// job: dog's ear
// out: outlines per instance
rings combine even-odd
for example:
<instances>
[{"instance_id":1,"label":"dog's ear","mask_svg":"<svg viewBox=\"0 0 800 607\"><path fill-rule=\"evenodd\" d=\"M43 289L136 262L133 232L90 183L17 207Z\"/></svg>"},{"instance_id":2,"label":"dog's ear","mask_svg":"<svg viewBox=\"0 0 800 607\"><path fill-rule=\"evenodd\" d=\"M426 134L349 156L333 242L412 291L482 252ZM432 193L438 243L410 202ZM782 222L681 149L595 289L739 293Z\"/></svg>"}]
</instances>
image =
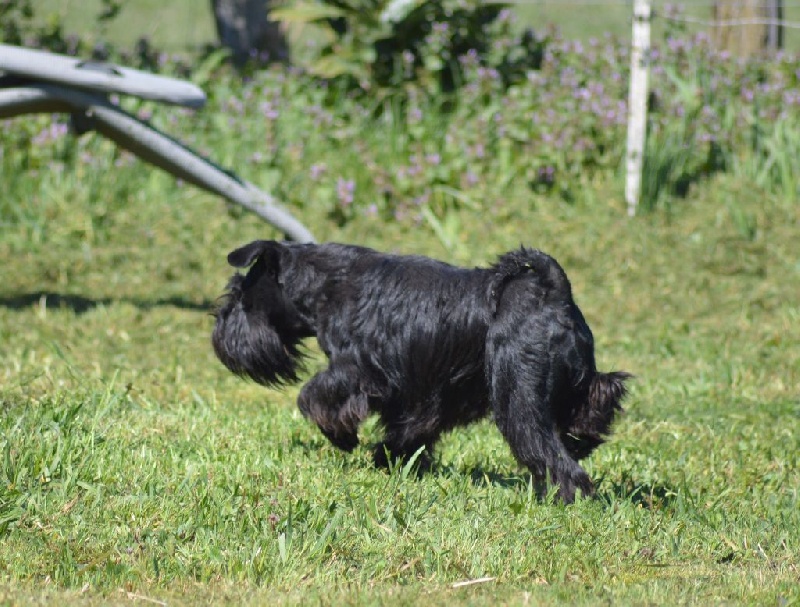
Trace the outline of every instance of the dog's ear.
<instances>
[{"instance_id":1,"label":"dog's ear","mask_svg":"<svg viewBox=\"0 0 800 607\"><path fill-rule=\"evenodd\" d=\"M284 245L275 241L258 240L252 242L229 253L227 257L228 263L232 266L238 268L243 268L249 266L257 259L265 255L268 256L269 265L271 266L279 261L280 252Z\"/></svg>"}]
</instances>

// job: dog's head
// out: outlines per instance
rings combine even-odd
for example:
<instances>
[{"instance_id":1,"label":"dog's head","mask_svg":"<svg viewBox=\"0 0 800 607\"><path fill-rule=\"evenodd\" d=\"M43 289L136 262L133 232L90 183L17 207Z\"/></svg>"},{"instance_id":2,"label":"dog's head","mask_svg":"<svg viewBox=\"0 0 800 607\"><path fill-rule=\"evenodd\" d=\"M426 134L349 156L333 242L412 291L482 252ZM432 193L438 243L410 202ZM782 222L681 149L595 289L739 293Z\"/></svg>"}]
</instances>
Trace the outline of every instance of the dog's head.
<instances>
[{"instance_id":1,"label":"dog's head","mask_svg":"<svg viewBox=\"0 0 800 607\"><path fill-rule=\"evenodd\" d=\"M237 268L250 268L245 275L238 273L232 277L215 313L216 321L212 336L212 342L216 355L236 375L247 376L263 385L276 385L297 380L298 365L303 359L299 348L301 340L313 334L313 330L288 297L284 288L287 268L291 261L291 251L288 245L272 241L254 241L228 254L228 263Z\"/></svg>"}]
</instances>

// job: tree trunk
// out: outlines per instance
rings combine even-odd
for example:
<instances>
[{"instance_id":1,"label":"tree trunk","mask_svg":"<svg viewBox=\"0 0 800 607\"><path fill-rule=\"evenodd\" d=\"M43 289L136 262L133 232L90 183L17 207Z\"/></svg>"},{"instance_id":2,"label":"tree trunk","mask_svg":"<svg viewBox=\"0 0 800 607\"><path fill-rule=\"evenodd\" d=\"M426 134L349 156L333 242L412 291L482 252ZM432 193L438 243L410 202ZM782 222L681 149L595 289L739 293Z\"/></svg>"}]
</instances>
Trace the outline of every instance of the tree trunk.
<instances>
[{"instance_id":1,"label":"tree trunk","mask_svg":"<svg viewBox=\"0 0 800 607\"><path fill-rule=\"evenodd\" d=\"M287 61L289 54L286 39L277 23L268 19L270 0L211 0L212 7L221 44L231 50L235 64L241 66L249 60L268 61Z\"/></svg>"},{"instance_id":2,"label":"tree trunk","mask_svg":"<svg viewBox=\"0 0 800 607\"><path fill-rule=\"evenodd\" d=\"M714 40L718 49L726 50L737 56L749 56L767 50L776 50L783 47L783 27L776 22L783 18L783 0L717 0L712 8L715 21L724 23L714 29ZM723 22L748 21L757 21L771 20L771 23L729 24Z\"/></svg>"}]
</instances>

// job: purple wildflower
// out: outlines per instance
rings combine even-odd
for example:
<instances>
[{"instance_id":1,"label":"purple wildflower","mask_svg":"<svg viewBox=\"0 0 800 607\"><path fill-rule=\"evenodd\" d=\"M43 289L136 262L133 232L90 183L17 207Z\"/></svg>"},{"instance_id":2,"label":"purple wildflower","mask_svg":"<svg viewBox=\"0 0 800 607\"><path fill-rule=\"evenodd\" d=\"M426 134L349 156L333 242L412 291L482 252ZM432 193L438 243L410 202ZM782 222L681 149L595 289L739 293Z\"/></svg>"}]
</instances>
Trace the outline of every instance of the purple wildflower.
<instances>
[{"instance_id":1,"label":"purple wildflower","mask_svg":"<svg viewBox=\"0 0 800 607\"><path fill-rule=\"evenodd\" d=\"M269 120L273 121L277 119L279 115L277 108L269 101L264 101L259 105L259 109L263 116Z\"/></svg>"},{"instance_id":2,"label":"purple wildflower","mask_svg":"<svg viewBox=\"0 0 800 607\"><path fill-rule=\"evenodd\" d=\"M54 120L31 140L34 145L45 145L57 140L67 135L69 129L67 123L59 122Z\"/></svg>"},{"instance_id":3,"label":"purple wildflower","mask_svg":"<svg viewBox=\"0 0 800 607\"><path fill-rule=\"evenodd\" d=\"M337 183L337 195L340 206L347 207L352 204L354 199L355 183L353 180L347 180L342 178L338 178Z\"/></svg>"},{"instance_id":4,"label":"purple wildflower","mask_svg":"<svg viewBox=\"0 0 800 607\"><path fill-rule=\"evenodd\" d=\"M319 181L322 176L327 172L327 165L324 163L314 163L310 168L310 177L312 181Z\"/></svg>"}]
</instances>

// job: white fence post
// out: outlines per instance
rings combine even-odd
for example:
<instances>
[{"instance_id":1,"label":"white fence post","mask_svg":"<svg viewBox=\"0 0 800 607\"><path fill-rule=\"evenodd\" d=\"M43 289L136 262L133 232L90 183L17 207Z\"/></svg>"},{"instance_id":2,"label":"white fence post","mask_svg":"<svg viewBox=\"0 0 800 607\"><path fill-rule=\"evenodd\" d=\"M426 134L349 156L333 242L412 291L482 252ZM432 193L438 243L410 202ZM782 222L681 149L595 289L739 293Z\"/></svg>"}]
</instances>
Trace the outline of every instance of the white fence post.
<instances>
[{"instance_id":1,"label":"white fence post","mask_svg":"<svg viewBox=\"0 0 800 607\"><path fill-rule=\"evenodd\" d=\"M634 216L640 195L646 134L648 83L648 67L650 44L650 33L651 11L650 0L634 0L631 59L631 70L628 109L628 119L625 198L627 202L629 216Z\"/></svg>"}]
</instances>

